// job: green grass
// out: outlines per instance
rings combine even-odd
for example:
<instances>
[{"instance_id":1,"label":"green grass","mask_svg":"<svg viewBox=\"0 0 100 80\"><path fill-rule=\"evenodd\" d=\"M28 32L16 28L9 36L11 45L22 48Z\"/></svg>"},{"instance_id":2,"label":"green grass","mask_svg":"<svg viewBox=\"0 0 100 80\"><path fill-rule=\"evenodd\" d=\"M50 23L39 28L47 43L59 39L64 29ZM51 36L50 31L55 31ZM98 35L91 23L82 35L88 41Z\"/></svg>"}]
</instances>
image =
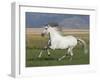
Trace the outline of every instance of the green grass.
<instances>
[{"instance_id":1,"label":"green grass","mask_svg":"<svg viewBox=\"0 0 100 80\"><path fill-rule=\"evenodd\" d=\"M42 57L40 58L38 58L39 53L40 53L42 47L43 49L44 45L46 45L48 37L47 39L47 37L43 38L39 35L28 34L26 37L27 38L26 41L26 67L30 67L41 66L51 66L66 65L76 65L85 64L89 64L89 52L86 54L84 54L84 49L82 45L80 44L79 44L75 47L73 51L74 53L73 60L71 61L70 62L69 57L67 57L64 59L60 61L58 61L58 57L59 58L64 55L67 50L50 50L51 54L52 55L48 56L46 51L44 51ZM85 40L88 46L88 51L89 49L89 34L80 34L82 35L78 34L72 34L75 36L81 38Z\"/></svg>"}]
</instances>

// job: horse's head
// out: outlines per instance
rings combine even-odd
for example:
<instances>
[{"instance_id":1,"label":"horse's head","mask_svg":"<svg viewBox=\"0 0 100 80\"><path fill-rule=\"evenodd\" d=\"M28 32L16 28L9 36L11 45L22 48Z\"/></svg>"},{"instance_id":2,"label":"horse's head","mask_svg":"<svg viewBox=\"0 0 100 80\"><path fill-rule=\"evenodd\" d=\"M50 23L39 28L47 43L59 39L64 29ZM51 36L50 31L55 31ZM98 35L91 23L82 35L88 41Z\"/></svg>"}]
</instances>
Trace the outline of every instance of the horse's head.
<instances>
[{"instance_id":1,"label":"horse's head","mask_svg":"<svg viewBox=\"0 0 100 80\"><path fill-rule=\"evenodd\" d=\"M44 36L50 34L48 33L53 33L54 31L54 33L58 31L58 28L55 26L46 25L45 27L44 25L43 33L42 31L41 36Z\"/></svg>"},{"instance_id":2,"label":"horse's head","mask_svg":"<svg viewBox=\"0 0 100 80\"><path fill-rule=\"evenodd\" d=\"M50 27L52 26L46 25L43 29L43 33L42 31L41 36L44 36L50 33Z\"/></svg>"}]
</instances>

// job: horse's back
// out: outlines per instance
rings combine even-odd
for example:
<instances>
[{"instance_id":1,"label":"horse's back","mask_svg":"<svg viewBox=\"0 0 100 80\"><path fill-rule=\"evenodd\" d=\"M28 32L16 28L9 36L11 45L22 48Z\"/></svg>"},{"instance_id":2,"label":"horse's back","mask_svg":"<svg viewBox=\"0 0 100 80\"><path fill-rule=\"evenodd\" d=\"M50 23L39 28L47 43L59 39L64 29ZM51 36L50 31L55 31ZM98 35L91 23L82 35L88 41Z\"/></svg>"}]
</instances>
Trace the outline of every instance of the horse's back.
<instances>
[{"instance_id":1,"label":"horse's back","mask_svg":"<svg viewBox=\"0 0 100 80\"><path fill-rule=\"evenodd\" d=\"M66 42L69 46L73 46L77 45L77 38L73 36L66 36L65 38Z\"/></svg>"}]
</instances>

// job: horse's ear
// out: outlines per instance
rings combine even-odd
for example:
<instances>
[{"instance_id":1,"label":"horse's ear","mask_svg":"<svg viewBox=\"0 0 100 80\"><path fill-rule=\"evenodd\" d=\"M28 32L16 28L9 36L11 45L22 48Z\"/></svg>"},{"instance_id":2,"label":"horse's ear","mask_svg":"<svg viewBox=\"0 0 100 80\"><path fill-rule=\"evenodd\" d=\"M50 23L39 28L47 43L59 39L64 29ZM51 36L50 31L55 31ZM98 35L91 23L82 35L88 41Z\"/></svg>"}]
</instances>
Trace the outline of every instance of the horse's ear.
<instances>
[{"instance_id":1,"label":"horse's ear","mask_svg":"<svg viewBox=\"0 0 100 80\"><path fill-rule=\"evenodd\" d=\"M50 27L52 27L48 24L47 26Z\"/></svg>"},{"instance_id":2,"label":"horse's ear","mask_svg":"<svg viewBox=\"0 0 100 80\"><path fill-rule=\"evenodd\" d=\"M46 26L48 26L48 24L43 25Z\"/></svg>"}]
</instances>

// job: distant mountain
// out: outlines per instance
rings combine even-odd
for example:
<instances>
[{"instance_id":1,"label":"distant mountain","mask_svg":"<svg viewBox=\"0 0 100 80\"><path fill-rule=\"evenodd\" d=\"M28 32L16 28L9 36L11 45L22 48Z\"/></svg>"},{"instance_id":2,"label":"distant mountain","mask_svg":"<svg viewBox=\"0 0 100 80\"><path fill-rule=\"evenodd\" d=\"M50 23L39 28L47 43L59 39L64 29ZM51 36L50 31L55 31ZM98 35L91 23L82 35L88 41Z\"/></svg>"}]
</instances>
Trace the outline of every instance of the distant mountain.
<instances>
[{"instance_id":1,"label":"distant mountain","mask_svg":"<svg viewBox=\"0 0 100 80\"><path fill-rule=\"evenodd\" d=\"M40 13L26 12L26 27L29 28L38 28L42 27L46 24L50 23L54 23L54 22L59 24L59 26L69 28L75 28L73 29L80 28L89 28L89 16L87 15L81 15L67 14L61 14L47 13Z\"/></svg>"},{"instance_id":2,"label":"distant mountain","mask_svg":"<svg viewBox=\"0 0 100 80\"><path fill-rule=\"evenodd\" d=\"M69 28L89 28L89 24L88 24L87 20L84 19L80 17L76 16L75 17L67 18L63 19L59 24L61 26Z\"/></svg>"}]
</instances>

